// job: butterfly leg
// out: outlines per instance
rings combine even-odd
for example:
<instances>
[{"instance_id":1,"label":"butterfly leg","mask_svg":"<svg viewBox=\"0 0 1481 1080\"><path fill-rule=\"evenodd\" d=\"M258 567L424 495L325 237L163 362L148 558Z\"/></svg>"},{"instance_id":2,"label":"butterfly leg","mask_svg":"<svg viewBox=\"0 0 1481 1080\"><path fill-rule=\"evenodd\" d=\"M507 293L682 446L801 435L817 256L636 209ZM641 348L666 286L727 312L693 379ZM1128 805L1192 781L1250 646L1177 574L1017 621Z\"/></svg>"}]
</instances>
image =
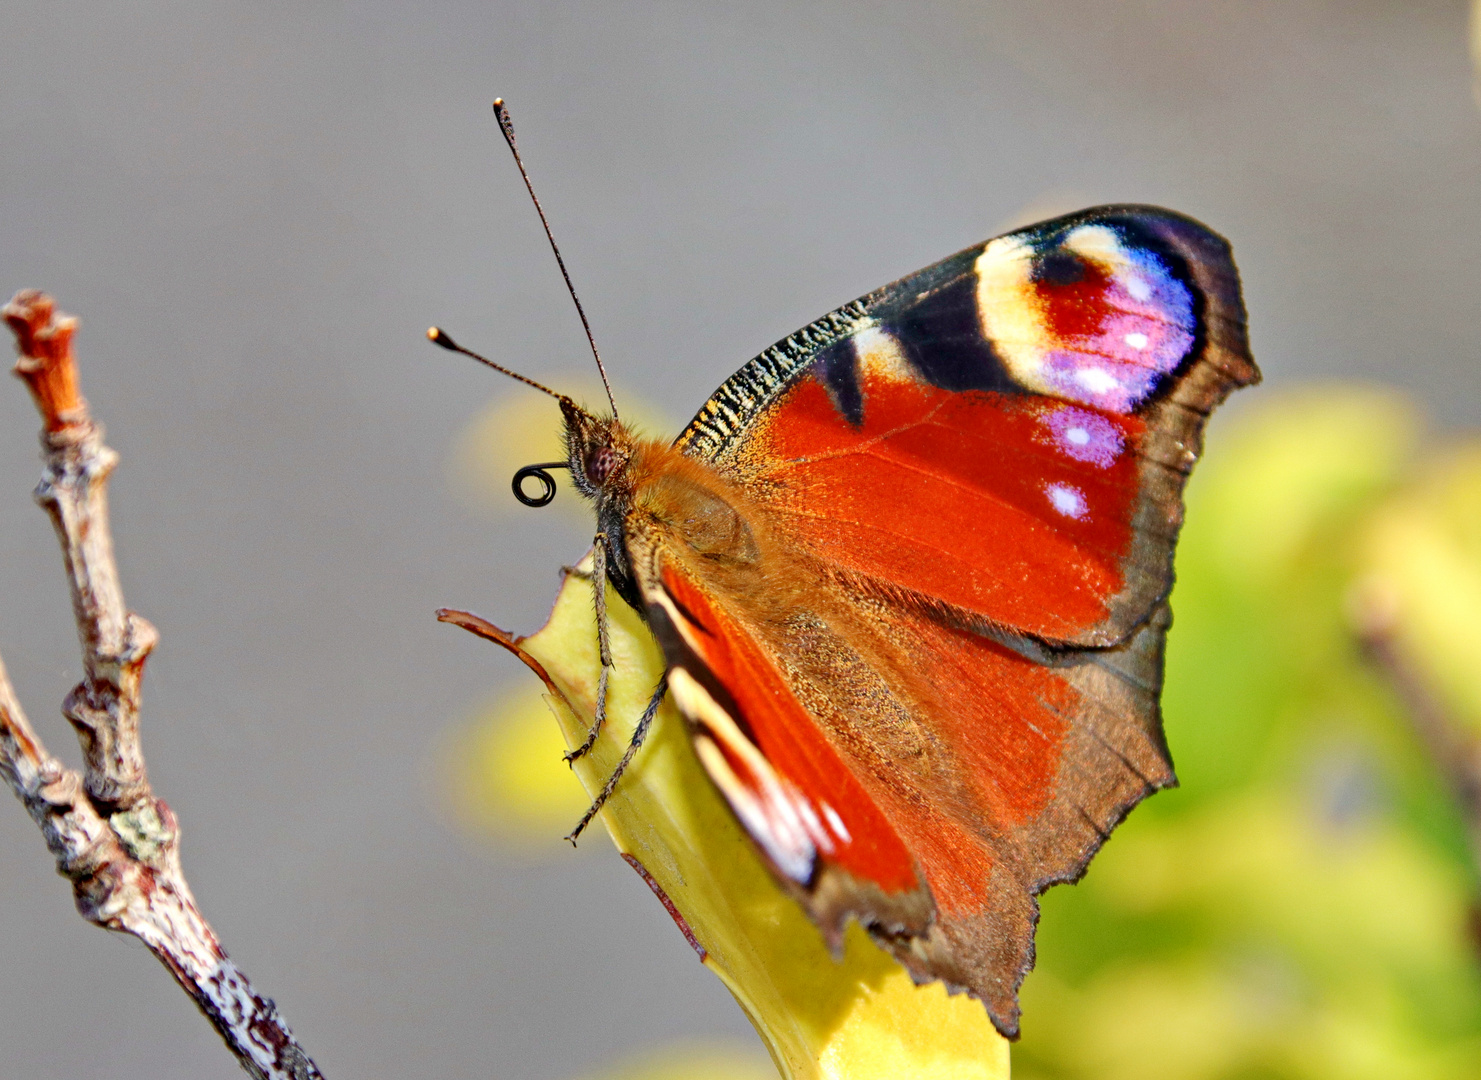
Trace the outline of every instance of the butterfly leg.
<instances>
[{"instance_id":1,"label":"butterfly leg","mask_svg":"<svg viewBox=\"0 0 1481 1080\"><path fill-rule=\"evenodd\" d=\"M658 710L667 692L667 676L665 675L658 683L650 700L638 722L623 756L586 812L566 839L576 846L577 839L609 798L646 737Z\"/></svg>"},{"instance_id":2,"label":"butterfly leg","mask_svg":"<svg viewBox=\"0 0 1481 1080\"><path fill-rule=\"evenodd\" d=\"M593 725L583 743L566 754L564 760L569 764L588 753L595 743L605 722L609 677L612 666L609 626L606 604L606 568L608 539L600 533L594 538L592 579L601 667Z\"/></svg>"}]
</instances>

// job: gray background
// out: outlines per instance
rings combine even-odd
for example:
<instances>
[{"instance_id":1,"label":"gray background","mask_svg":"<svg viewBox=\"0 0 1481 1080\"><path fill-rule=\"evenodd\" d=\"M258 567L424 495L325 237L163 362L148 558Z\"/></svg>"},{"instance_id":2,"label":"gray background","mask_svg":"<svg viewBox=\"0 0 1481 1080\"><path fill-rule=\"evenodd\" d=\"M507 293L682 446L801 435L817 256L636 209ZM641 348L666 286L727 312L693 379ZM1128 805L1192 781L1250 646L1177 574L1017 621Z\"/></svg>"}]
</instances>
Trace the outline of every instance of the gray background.
<instances>
[{"instance_id":1,"label":"gray background","mask_svg":"<svg viewBox=\"0 0 1481 1080\"><path fill-rule=\"evenodd\" d=\"M585 345L487 106L503 94L611 367L622 383L684 418L740 361L834 305L988 235L1024 211L1119 200L1160 202L1201 217L1233 240L1246 281L1255 347L1272 387L1310 376L1383 380L1412 390L1451 428L1481 421L1475 294L1481 275L1481 126L1472 96L1463 3L1100 3L386 4L50 3L6 3L0 51L2 289L44 286L80 317L84 386L121 454L114 513L128 600L164 633L147 681L146 746L155 783L183 818L189 880L235 957L273 995L329 1077L564 1077L680 1036L754 1037L726 993L699 965L637 878L606 849L518 856L450 833L429 805L426 760L437 736L495 688L528 678L514 663L430 618L438 604L464 605L526 630L542 621L561 563L582 551L589 532L555 511L477 518L448 493L445 463L454 434L490 397L523 392L418 340L431 321L540 379L575 381ZM82 924L25 814L0 801L0 1071L6 1078L234 1077L238 1069L146 952ZM78 674L66 596L49 527L27 497L37 473L34 417L20 385L0 384L0 654L55 750L74 749L55 707Z\"/></svg>"}]
</instances>

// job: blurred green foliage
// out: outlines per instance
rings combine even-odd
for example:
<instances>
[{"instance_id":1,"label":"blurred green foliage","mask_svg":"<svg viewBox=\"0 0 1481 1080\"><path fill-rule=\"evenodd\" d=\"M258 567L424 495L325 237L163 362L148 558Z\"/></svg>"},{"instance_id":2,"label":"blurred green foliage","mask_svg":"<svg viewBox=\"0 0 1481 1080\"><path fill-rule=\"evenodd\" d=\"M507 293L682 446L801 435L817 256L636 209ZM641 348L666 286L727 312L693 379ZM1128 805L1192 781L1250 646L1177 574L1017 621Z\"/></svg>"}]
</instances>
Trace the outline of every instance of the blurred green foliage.
<instances>
[{"instance_id":1,"label":"blurred green foliage","mask_svg":"<svg viewBox=\"0 0 1481 1080\"><path fill-rule=\"evenodd\" d=\"M1481 965L1470 925L1478 881L1465 818L1387 677L1366 657L1352 626L1353 586L1384 559L1407 566L1405 581L1449 612L1444 633L1407 635L1419 681L1437 669L1446 703L1477 699L1454 685L1481 681L1481 608L1465 613L1455 599L1481 579L1481 467L1455 467L1413 480L1417 420L1401 398L1375 389L1330 386L1263 400L1219 419L1189 490L1187 523L1180 546L1164 705L1166 730L1183 787L1150 798L1114 835L1081 884L1046 893L1038 939L1039 966L1024 985L1025 1035L1012 1054L1017 1080L1380 1080L1481 1077ZM1455 572L1436 574L1436 557L1394 532L1394 521L1414 526L1429 512L1451 543Z\"/></svg>"}]
</instances>

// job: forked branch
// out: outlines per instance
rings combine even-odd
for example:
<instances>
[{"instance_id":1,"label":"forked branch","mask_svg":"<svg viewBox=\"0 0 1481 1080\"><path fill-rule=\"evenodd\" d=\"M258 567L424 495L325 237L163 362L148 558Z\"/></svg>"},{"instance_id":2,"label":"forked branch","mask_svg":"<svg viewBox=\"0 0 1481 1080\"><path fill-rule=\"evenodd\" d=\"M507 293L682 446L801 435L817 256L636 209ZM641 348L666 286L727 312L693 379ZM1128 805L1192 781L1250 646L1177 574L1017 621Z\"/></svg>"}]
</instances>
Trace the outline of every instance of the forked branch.
<instances>
[{"instance_id":1,"label":"forked branch","mask_svg":"<svg viewBox=\"0 0 1481 1080\"><path fill-rule=\"evenodd\" d=\"M319 1070L296 1041L271 1000L260 995L229 958L197 906L180 865L178 819L149 783L139 737L140 688L145 662L158 637L154 627L125 608L113 550L106 495L107 480L117 461L79 392L71 346L76 320L56 312L50 296L26 289L0 311L14 333L20 358L14 372L27 383L42 419L43 475L34 495L52 518L62 548L82 652L84 680L68 695L62 710L80 736L84 766L80 774L50 755L27 720L0 661L0 773L37 822L63 876L72 882L79 913L96 925L139 938L166 967L220 1033L247 1073L262 1080L322 1080Z\"/></svg>"}]
</instances>

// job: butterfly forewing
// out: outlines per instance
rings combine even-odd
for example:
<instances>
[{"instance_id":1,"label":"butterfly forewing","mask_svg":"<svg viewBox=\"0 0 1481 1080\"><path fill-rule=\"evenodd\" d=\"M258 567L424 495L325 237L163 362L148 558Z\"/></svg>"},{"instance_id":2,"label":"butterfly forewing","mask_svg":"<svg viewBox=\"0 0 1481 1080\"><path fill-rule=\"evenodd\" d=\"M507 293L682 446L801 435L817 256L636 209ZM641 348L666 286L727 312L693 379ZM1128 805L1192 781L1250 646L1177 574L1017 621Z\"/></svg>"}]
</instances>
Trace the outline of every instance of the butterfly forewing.
<instances>
[{"instance_id":1,"label":"butterfly forewing","mask_svg":"<svg viewBox=\"0 0 1481 1080\"><path fill-rule=\"evenodd\" d=\"M1100 646L1121 641L1168 591L1183 480L1199 450L1203 418L1229 391L1259 377L1248 354L1237 276L1225 241L1185 217L1147 207L1107 207L1044 223L974 247L842 308L760 355L720 388L677 442L788 516L791 540L840 569L957 608L967 617L1057 642Z\"/></svg>"}]
</instances>

